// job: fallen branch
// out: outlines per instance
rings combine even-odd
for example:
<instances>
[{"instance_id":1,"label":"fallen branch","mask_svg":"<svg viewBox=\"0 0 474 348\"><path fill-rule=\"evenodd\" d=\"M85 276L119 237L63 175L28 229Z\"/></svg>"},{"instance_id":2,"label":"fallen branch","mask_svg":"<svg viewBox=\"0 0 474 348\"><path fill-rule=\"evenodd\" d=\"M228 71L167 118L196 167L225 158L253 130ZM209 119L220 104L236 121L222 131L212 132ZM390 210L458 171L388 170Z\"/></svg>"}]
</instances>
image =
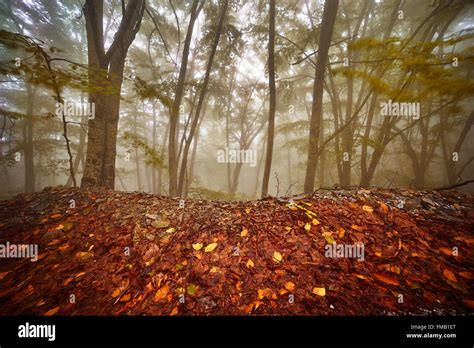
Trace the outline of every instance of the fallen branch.
<instances>
[{"instance_id":1,"label":"fallen branch","mask_svg":"<svg viewBox=\"0 0 474 348\"><path fill-rule=\"evenodd\" d=\"M466 181L452 185L445 186L433 189L436 191L447 190L452 189L466 185L470 183L474 183L474 180L468 180Z\"/></svg>"}]
</instances>

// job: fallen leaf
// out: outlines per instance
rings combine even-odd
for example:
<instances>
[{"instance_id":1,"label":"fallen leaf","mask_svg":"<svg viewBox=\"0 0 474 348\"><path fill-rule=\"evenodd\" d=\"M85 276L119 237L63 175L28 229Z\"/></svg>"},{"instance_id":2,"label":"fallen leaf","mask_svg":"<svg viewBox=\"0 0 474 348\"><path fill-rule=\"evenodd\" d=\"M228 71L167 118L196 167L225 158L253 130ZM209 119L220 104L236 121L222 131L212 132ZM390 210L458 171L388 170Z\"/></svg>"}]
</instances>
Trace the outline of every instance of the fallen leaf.
<instances>
[{"instance_id":1,"label":"fallen leaf","mask_svg":"<svg viewBox=\"0 0 474 348\"><path fill-rule=\"evenodd\" d=\"M365 211L371 213L373 212L373 208L371 206L365 205L363 207L364 212Z\"/></svg>"},{"instance_id":2,"label":"fallen leaf","mask_svg":"<svg viewBox=\"0 0 474 348\"><path fill-rule=\"evenodd\" d=\"M168 228L165 232L170 234L175 232L177 230L174 228Z\"/></svg>"},{"instance_id":3,"label":"fallen leaf","mask_svg":"<svg viewBox=\"0 0 474 348\"><path fill-rule=\"evenodd\" d=\"M282 261L282 256L279 252L275 251L273 254L273 261L277 262L277 263L281 261Z\"/></svg>"},{"instance_id":4,"label":"fallen leaf","mask_svg":"<svg viewBox=\"0 0 474 348\"><path fill-rule=\"evenodd\" d=\"M451 281L456 283L457 281L457 279L454 273L451 271L447 269L444 269L443 273L444 277Z\"/></svg>"},{"instance_id":5,"label":"fallen leaf","mask_svg":"<svg viewBox=\"0 0 474 348\"><path fill-rule=\"evenodd\" d=\"M439 250L443 253L448 256L453 256L453 250L450 248L444 247L440 247Z\"/></svg>"},{"instance_id":6,"label":"fallen leaf","mask_svg":"<svg viewBox=\"0 0 474 348\"><path fill-rule=\"evenodd\" d=\"M319 225L320 224L319 220L318 220L314 218L312 220L312 224L315 225Z\"/></svg>"},{"instance_id":7,"label":"fallen leaf","mask_svg":"<svg viewBox=\"0 0 474 348\"><path fill-rule=\"evenodd\" d=\"M296 286L293 282L289 281L284 284L285 289L286 289L291 292L293 292L295 290Z\"/></svg>"},{"instance_id":8,"label":"fallen leaf","mask_svg":"<svg viewBox=\"0 0 474 348\"><path fill-rule=\"evenodd\" d=\"M326 240L328 244L334 244L336 242L331 232L326 232L322 233L322 234Z\"/></svg>"},{"instance_id":9,"label":"fallen leaf","mask_svg":"<svg viewBox=\"0 0 474 348\"><path fill-rule=\"evenodd\" d=\"M374 276L379 280L385 283L393 285L399 285L399 281L395 278L387 274L375 273Z\"/></svg>"},{"instance_id":10,"label":"fallen leaf","mask_svg":"<svg viewBox=\"0 0 474 348\"><path fill-rule=\"evenodd\" d=\"M357 225L354 224L350 227L353 229L358 231L362 231L363 229L363 228Z\"/></svg>"},{"instance_id":11,"label":"fallen leaf","mask_svg":"<svg viewBox=\"0 0 474 348\"><path fill-rule=\"evenodd\" d=\"M161 300L165 299L169 291L169 286L167 285L165 285L156 292L154 297L154 301L157 302Z\"/></svg>"},{"instance_id":12,"label":"fallen leaf","mask_svg":"<svg viewBox=\"0 0 474 348\"><path fill-rule=\"evenodd\" d=\"M250 259L249 258L246 264L246 267L249 268L253 268L254 266L254 262Z\"/></svg>"},{"instance_id":13,"label":"fallen leaf","mask_svg":"<svg viewBox=\"0 0 474 348\"><path fill-rule=\"evenodd\" d=\"M474 279L474 273L469 271L465 271L457 273L464 278L467 279L471 280Z\"/></svg>"},{"instance_id":14,"label":"fallen leaf","mask_svg":"<svg viewBox=\"0 0 474 348\"><path fill-rule=\"evenodd\" d=\"M60 307L58 306L50 310L45 313L44 312L44 316L51 316L55 314L59 311Z\"/></svg>"},{"instance_id":15,"label":"fallen leaf","mask_svg":"<svg viewBox=\"0 0 474 348\"><path fill-rule=\"evenodd\" d=\"M243 229L241 232L240 236L243 237L247 236L248 234L248 230L247 229Z\"/></svg>"},{"instance_id":16,"label":"fallen leaf","mask_svg":"<svg viewBox=\"0 0 474 348\"><path fill-rule=\"evenodd\" d=\"M304 228L306 231L310 231L311 229L311 224L310 223L306 223Z\"/></svg>"},{"instance_id":17,"label":"fallen leaf","mask_svg":"<svg viewBox=\"0 0 474 348\"><path fill-rule=\"evenodd\" d=\"M0 275L0 280L1 280L7 275L11 272L9 271L5 271L7 272L1 272Z\"/></svg>"},{"instance_id":18,"label":"fallen leaf","mask_svg":"<svg viewBox=\"0 0 474 348\"><path fill-rule=\"evenodd\" d=\"M380 208L386 215L388 212L388 207L385 203L381 202L380 203Z\"/></svg>"},{"instance_id":19,"label":"fallen leaf","mask_svg":"<svg viewBox=\"0 0 474 348\"><path fill-rule=\"evenodd\" d=\"M51 215L50 218L55 219L60 218L62 215L58 213Z\"/></svg>"},{"instance_id":20,"label":"fallen leaf","mask_svg":"<svg viewBox=\"0 0 474 348\"><path fill-rule=\"evenodd\" d=\"M339 238L343 238L345 234L345 232L344 228L340 227L339 228Z\"/></svg>"},{"instance_id":21,"label":"fallen leaf","mask_svg":"<svg viewBox=\"0 0 474 348\"><path fill-rule=\"evenodd\" d=\"M121 292L121 290L122 289L118 288L114 290L112 294L112 298L115 298L119 296Z\"/></svg>"},{"instance_id":22,"label":"fallen leaf","mask_svg":"<svg viewBox=\"0 0 474 348\"><path fill-rule=\"evenodd\" d=\"M120 302L128 302L130 300L131 296L130 294L125 294L125 295L121 297Z\"/></svg>"},{"instance_id":23,"label":"fallen leaf","mask_svg":"<svg viewBox=\"0 0 474 348\"><path fill-rule=\"evenodd\" d=\"M217 243L212 243L208 245L207 245L204 250L206 252L211 252L215 250L217 246Z\"/></svg>"},{"instance_id":24,"label":"fallen leaf","mask_svg":"<svg viewBox=\"0 0 474 348\"><path fill-rule=\"evenodd\" d=\"M326 291L324 287L314 287L312 291L313 293L314 294L315 294L322 297L326 295Z\"/></svg>"},{"instance_id":25,"label":"fallen leaf","mask_svg":"<svg viewBox=\"0 0 474 348\"><path fill-rule=\"evenodd\" d=\"M467 304L470 308L474 309L474 300L466 299L462 301Z\"/></svg>"},{"instance_id":26,"label":"fallen leaf","mask_svg":"<svg viewBox=\"0 0 474 348\"><path fill-rule=\"evenodd\" d=\"M178 306L175 306L172 310L169 315L172 316L174 316L178 314Z\"/></svg>"},{"instance_id":27,"label":"fallen leaf","mask_svg":"<svg viewBox=\"0 0 474 348\"><path fill-rule=\"evenodd\" d=\"M194 284L193 285L192 283L187 286L187 292L190 296L194 296L196 292L196 288Z\"/></svg>"},{"instance_id":28,"label":"fallen leaf","mask_svg":"<svg viewBox=\"0 0 474 348\"><path fill-rule=\"evenodd\" d=\"M368 278L366 276L359 274L354 274L357 278L366 280Z\"/></svg>"},{"instance_id":29,"label":"fallen leaf","mask_svg":"<svg viewBox=\"0 0 474 348\"><path fill-rule=\"evenodd\" d=\"M198 251L202 249L203 245L204 244L198 243L194 243L196 244L192 244L193 249Z\"/></svg>"}]
</instances>

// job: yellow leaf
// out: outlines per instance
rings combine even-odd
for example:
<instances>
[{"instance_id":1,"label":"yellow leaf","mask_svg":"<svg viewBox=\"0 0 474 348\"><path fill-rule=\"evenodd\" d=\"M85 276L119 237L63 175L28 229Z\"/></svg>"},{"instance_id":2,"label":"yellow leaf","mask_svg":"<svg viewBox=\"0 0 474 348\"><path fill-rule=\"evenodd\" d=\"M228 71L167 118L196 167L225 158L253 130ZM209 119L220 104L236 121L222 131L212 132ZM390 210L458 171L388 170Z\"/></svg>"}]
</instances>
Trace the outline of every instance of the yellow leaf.
<instances>
[{"instance_id":1,"label":"yellow leaf","mask_svg":"<svg viewBox=\"0 0 474 348\"><path fill-rule=\"evenodd\" d=\"M112 294L112 298L115 298L119 296L121 292L120 288L117 288L117 290L116 288Z\"/></svg>"},{"instance_id":2,"label":"yellow leaf","mask_svg":"<svg viewBox=\"0 0 474 348\"><path fill-rule=\"evenodd\" d=\"M240 237L244 237L247 236L248 232L248 230L246 229L244 229L242 230L240 235L242 236Z\"/></svg>"},{"instance_id":3,"label":"yellow leaf","mask_svg":"<svg viewBox=\"0 0 474 348\"><path fill-rule=\"evenodd\" d=\"M322 297L325 296L326 292L325 288L323 287L314 287L312 293Z\"/></svg>"},{"instance_id":4,"label":"yellow leaf","mask_svg":"<svg viewBox=\"0 0 474 348\"><path fill-rule=\"evenodd\" d=\"M168 228L166 231L166 233L173 233L177 230L174 228Z\"/></svg>"},{"instance_id":5,"label":"yellow leaf","mask_svg":"<svg viewBox=\"0 0 474 348\"><path fill-rule=\"evenodd\" d=\"M354 274L357 278L361 279L365 279L363 280L367 279L367 277L363 275L359 274Z\"/></svg>"},{"instance_id":6,"label":"yellow leaf","mask_svg":"<svg viewBox=\"0 0 474 348\"><path fill-rule=\"evenodd\" d=\"M202 249L203 245L204 244L198 243L194 243L196 244L192 244L193 249L198 251Z\"/></svg>"},{"instance_id":7,"label":"yellow leaf","mask_svg":"<svg viewBox=\"0 0 474 348\"><path fill-rule=\"evenodd\" d=\"M365 211L371 213L373 212L373 208L371 206L365 205L363 207L364 212Z\"/></svg>"},{"instance_id":8,"label":"yellow leaf","mask_svg":"<svg viewBox=\"0 0 474 348\"><path fill-rule=\"evenodd\" d=\"M50 216L50 218L55 219L56 219L62 216L61 214L57 213L58 214L54 214Z\"/></svg>"},{"instance_id":9,"label":"yellow leaf","mask_svg":"<svg viewBox=\"0 0 474 348\"><path fill-rule=\"evenodd\" d=\"M278 252L275 251L273 254L273 259L275 262L279 262L282 261L282 255Z\"/></svg>"},{"instance_id":10,"label":"yellow leaf","mask_svg":"<svg viewBox=\"0 0 474 348\"><path fill-rule=\"evenodd\" d=\"M64 225L63 224L59 224L56 228L56 230L60 230L64 229Z\"/></svg>"},{"instance_id":11,"label":"yellow leaf","mask_svg":"<svg viewBox=\"0 0 474 348\"><path fill-rule=\"evenodd\" d=\"M319 220L318 220L314 218L312 220L312 224L315 225L319 225L320 224Z\"/></svg>"},{"instance_id":12,"label":"yellow leaf","mask_svg":"<svg viewBox=\"0 0 474 348\"><path fill-rule=\"evenodd\" d=\"M251 210L251 208L246 208L245 211L248 215L249 214Z\"/></svg>"},{"instance_id":13,"label":"yellow leaf","mask_svg":"<svg viewBox=\"0 0 474 348\"><path fill-rule=\"evenodd\" d=\"M378 251L379 252L375 252L375 255L379 257L382 257L382 252Z\"/></svg>"},{"instance_id":14,"label":"yellow leaf","mask_svg":"<svg viewBox=\"0 0 474 348\"><path fill-rule=\"evenodd\" d=\"M217 246L217 243L212 243L208 245L207 245L204 250L206 252L211 252L215 250Z\"/></svg>"},{"instance_id":15,"label":"yellow leaf","mask_svg":"<svg viewBox=\"0 0 474 348\"><path fill-rule=\"evenodd\" d=\"M285 289L286 289L291 292L295 290L296 286L293 282L289 281L284 284Z\"/></svg>"},{"instance_id":16,"label":"yellow leaf","mask_svg":"<svg viewBox=\"0 0 474 348\"><path fill-rule=\"evenodd\" d=\"M262 289L258 289L257 291L258 297L258 299L263 299L264 297L264 291Z\"/></svg>"},{"instance_id":17,"label":"yellow leaf","mask_svg":"<svg viewBox=\"0 0 474 348\"><path fill-rule=\"evenodd\" d=\"M170 286L166 285L161 288L155 293L154 300L156 302L165 299L169 291L169 287Z\"/></svg>"},{"instance_id":18,"label":"yellow leaf","mask_svg":"<svg viewBox=\"0 0 474 348\"><path fill-rule=\"evenodd\" d=\"M306 231L310 231L311 229L311 224L310 223L306 223L304 228L305 228Z\"/></svg>"},{"instance_id":19,"label":"yellow leaf","mask_svg":"<svg viewBox=\"0 0 474 348\"><path fill-rule=\"evenodd\" d=\"M45 313L44 312L44 316L51 316L55 314L59 311L60 307L58 307L60 306L56 307L50 310Z\"/></svg>"},{"instance_id":20,"label":"yellow leaf","mask_svg":"<svg viewBox=\"0 0 474 348\"><path fill-rule=\"evenodd\" d=\"M253 268L254 266L254 262L250 259L249 258L246 264L247 268Z\"/></svg>"},{"instance_id":21,"label":"yellow leaf","mask_svg":"<svg viewBox=\"0 0 474 348\"><path fill-rule=\"evenodd\" d=\"M336 242L334 238L333 237L331 232L326 232L322 233L322 234L326 240L328 244L334 244Z\"/></svg>"},{"instance_id":22,"label":"yellow leaf","mask_svg":"<svg viewBox=\"0 0 474 348\"><path fill-rule=\"evenodd\" d=\"M363 229L363 228L357 225L354 224L350 227L353 229L358 231L362 231Z\"/></svg>"}]
</instances>

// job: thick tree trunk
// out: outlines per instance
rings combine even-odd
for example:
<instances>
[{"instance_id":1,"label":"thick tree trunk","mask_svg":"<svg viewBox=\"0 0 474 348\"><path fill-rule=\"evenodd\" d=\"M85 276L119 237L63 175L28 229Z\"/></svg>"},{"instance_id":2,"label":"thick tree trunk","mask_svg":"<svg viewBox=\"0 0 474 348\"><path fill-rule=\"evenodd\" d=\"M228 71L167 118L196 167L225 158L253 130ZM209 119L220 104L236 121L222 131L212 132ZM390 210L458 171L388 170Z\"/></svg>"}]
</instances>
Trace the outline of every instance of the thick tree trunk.
<instances>
[{"instance_id":1,"label":"thick tree trunk","mask_svg":"<svg viewBox=\"0 0 474 348\"><path fill-rule=\"evenodd\" d=\"M265 164L263 177L262 180L262 188L261 197L264 198L268 195L268 189L273 153L274 133L275 121L276 99L275 72L274 54L275 38L275 0L270 0L269 23L269 32L268 55L269 79L269 113L268 122L267 143Z\"/></svg>"},{"instance_id":2,"label":"thick tree trunk","mask_svg":"<svg viewBox=\"0 0 474 348\"><path fill-rule=\"evenodd\" d=\"M304 193L312 193L314 190L314 184L318 159L320 128L323 110L322 106L324 81L327 58L337 11L338 4L338 0L326 0L324 9L319 40L319 48L313 90L313 98L308 149L308 156L304 187Z\"/></svg>"},{"instance_id":3,"label":"thick tree trunk","mask_svg":"<svg viewBox=\"0 0 474 348\"><path fill-rule=\"evenodd\" d=\"M88 122L88 137L85 168L81 184L82 187L101 186L114 189L115 179L115 167L117 132L119 117L120 93L123 77L124 64L128 49L133 41L139 29L145 6L145 0L130 0L127 5L114 40L106 53L104 49L103 28L103 1L87 0L84 6L88 43L89 87L106 87L109 92L90 92L88 101L95 104L95 117Z\"/></svg>"}]
</instances>

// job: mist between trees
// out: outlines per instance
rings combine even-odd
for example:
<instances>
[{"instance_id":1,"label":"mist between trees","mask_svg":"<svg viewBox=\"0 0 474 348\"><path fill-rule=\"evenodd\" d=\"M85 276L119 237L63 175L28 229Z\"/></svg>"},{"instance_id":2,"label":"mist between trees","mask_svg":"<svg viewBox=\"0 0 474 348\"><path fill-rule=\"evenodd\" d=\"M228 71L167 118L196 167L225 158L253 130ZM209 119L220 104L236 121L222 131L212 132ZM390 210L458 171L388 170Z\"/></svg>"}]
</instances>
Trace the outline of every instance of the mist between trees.
<instances>
[{"instance_id":1,"label":"mist between trees","mask_svg":"<svg viewBox=\"0 0 474 348\"><path fill-rule=\"evenodd\" d=\"M362 186L432 188L455 185L474 179L473 104L474 4L464 0L412 1L393 0L261 1L223 0L163 1L141 0L117 1L24 1L3 0L0 4L0 100L1 198L24 192L33 192L52 185L113 188L128 191L141 191L174 196L219 199L252 199L271 195L286 196L333 186Z\"/></svg>"}]
</instances>

